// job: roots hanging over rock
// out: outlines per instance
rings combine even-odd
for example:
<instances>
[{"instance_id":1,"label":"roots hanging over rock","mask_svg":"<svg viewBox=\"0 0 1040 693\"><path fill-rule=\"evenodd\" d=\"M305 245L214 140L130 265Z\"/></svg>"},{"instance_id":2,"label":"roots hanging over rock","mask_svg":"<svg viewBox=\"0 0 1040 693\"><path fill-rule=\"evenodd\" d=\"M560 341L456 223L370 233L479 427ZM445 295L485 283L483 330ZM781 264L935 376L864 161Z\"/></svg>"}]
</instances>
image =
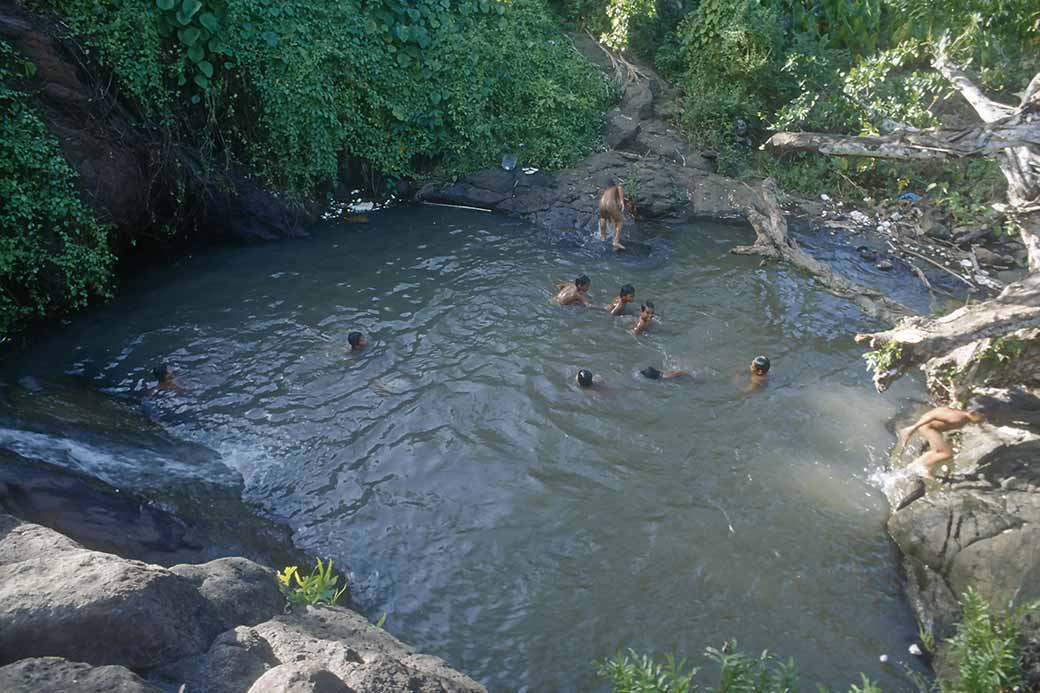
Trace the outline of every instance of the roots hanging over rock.
<instances>
[{"instance_id":1,"label":"roots hanging over rock","mask_svg":"<svg viewBox=\"0 0 1040 693\"><path fill-rule=\"evenodd\" d=\"M745 217L758 234L753 245L733 247L731 253L745 255L757 255L768 258L783 260L808 273L831 293L856 303L868 314L891 324L913 313L909 309L879 292L857 284L834 272L830 267L803 251L788 234L787 223L778 201L776 183L771 179L767 179L756 188L748 187L751 192L742 202L731 196L732 203L740 208Z\"/></svg>"}]
</instances>

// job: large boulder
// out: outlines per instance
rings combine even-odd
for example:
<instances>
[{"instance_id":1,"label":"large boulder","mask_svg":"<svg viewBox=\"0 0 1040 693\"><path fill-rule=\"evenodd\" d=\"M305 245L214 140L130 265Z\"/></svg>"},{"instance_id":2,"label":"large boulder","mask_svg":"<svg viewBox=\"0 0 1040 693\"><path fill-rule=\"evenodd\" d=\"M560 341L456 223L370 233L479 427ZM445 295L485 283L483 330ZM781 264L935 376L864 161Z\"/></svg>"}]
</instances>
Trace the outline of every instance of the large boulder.
<instances>
[{"instance_id":1,"label":"large boulder","mask_svg":"<svg viewBox=\"0 0 1040 693\"><path fill-rule=\"evenodd\" d=\"M269 670L279 665L269 645L251 628L239 626L218 636L210 648L205 654L187 658L163 667L155 672L156 677L173 690L183 685L193 693L242 693Z\"/></svg>"},{"instance_id":2,"label":"large boulder","mask_svg":"<svg viewBox=\"0 0 1040 693\"><path fill-rule=\"evenodd\" d=\"M66 552L82 550L80 545L59 533L39 525L24 523L12 516L0 514L0 565L15 563L41 556L53 557Z\"/></svg>"},{"instance_id":3,"label":"large boulder","mask_svg":"<svg viewBox=\"0 0 1040 693\"><path fill-rule=\"evenodd\" d=\"M290 663L280 665L268 671L249 688L249 693L355 693L342 682L343 681L327 670L317 668L306 664ZM390 691L395 689L386 688L382 690Z\"/></svg>"},{"instance_id":4,"label":"large boulder","mask_svg":"<svg viewBox=\"0 0 1040 693\"><path fill-rule=\"evenodd\" d=\"M350 610L338 607L309 606L256 626L255 631L269 644L276 659L283 664L296 663L331 672L357 693L393 691L409 691L413 693L472 693L486 691L483 686L449 667L439 658L417 653L385 631L370 624L360 615Z\"/></svg>"},{"instance_id":5,"label":"large boulder","mask_svg":"<svg viewBox=\"0 0 1040 693\"><path fill-rule=\"evenodd\" d=\"M202 597L190 581L157 566L122 559L114 555L84 550L74 550L52 555L40 555L0 566L0 665L26 657L59 656L96 665L117 664L133 668L150 668L166 661L205 651L222 626L211 604Z\"/></svg>"},{"instance_id":6,"label":"large boulder","mask_svg":"<svg viewBox=\"0 0 1040 693\"><path fill-rule=\"evenodd\" d=\"M171 567L169 571L184 578L194 585L202 596L211 604L225 629L230 629L240 625L251 626L269 619L284 609L285 599L278 588L277 577L274 571L243 557L220 558L200 565L184 564Z\"/></svg>"},{"instance_id":7,"label":"large boulder","mask_svg":"<svg viewBox=\"0 0 1040 693\"><path fill-rule=\"evenodd\" d=\"M112 665L97 667L56 657L24 659L0 668L0 691L7 693L162 693L160 689L145 682L136 674L121 666Z\"/></svg>"}]
</instances>

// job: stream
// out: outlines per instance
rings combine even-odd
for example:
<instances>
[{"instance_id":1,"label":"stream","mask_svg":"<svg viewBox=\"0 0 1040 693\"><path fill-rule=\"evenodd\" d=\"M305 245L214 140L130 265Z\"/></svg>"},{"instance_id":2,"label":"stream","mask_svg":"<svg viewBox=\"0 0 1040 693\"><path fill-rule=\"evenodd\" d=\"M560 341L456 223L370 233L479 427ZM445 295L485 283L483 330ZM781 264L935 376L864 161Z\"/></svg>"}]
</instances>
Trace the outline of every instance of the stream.
<instances>
[{"instance_id":1,"label":"stream","mask_svg":"<svg viewBox=\"0 0 1040 693\"><path fill-rule=\"evenodd\" d=\"M349 574L353 597L373 622L386 612L386 629L420 651L434 654L496 691L602 690L592 663L621 649L678 654L714 672L700 652L731 638L756 656L764 648L795 659L807 684L816 681L844 690L864 672L891 691L908 688L899 663L918 634L902 589L897 553L883 530L889 506L870 478L885 467L893 438L885 424L922 390L908 377L883 397L874 392L853 333L875 327L857 308L828 294L786 267L728 253L754 236L748 227L709 222L638 228L648 254L614 255L595 239L546 231L516 220L461 210L404 207L372 213L368 224L325 223L304 240L206 251L128 279L117 300L50 329L0 367L0 380L23 387L70 376L118 398L136 400L171 435L204 454L135 448L134 438L84 440L58 424L29 431L0 416L0 445L134 488L161 488L176 476L221 483L232 470L243 476L245 498L291 527L295 543L309 555L330 557ZM552 282L589 274L593 301L605 305L625 282L636 285L636 309L617 319L593 308L554 306ZM749 396L735 388L732 377L761 352L773 361L768 385ZM168 363L188 391L147 398L144 384L158 363ZM641 299L655 302L658 320L649 334L628 333ZM607 385L600 393L580 391L573 382L578 368L589 368ZM676 381L648 381L637 372L646 366L690 372ZM372 344L358 356L346 353L346 334L363 330Z\"/></svg>"}]
</instances>

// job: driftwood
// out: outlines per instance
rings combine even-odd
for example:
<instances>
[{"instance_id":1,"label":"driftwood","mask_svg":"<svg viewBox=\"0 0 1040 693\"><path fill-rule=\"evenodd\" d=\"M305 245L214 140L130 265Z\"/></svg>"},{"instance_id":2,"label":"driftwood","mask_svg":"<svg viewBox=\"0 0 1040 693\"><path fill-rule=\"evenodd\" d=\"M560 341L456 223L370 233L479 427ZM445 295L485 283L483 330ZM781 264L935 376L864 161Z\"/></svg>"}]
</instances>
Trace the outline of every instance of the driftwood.
<instances>
[{"instance_id":1,"label":"driftwood","mask_svg":"<svg viewBox=\"0 0 1040 693\"><path fill-rule=\"evenodd\" d=\"M787 223L776 197L776 185L772 179L767 179L757 188L750 188L753 193L748 201L741 204L731 195L732 204L740 207L743 214L756 231L756 241L751 245L732 248L732 254L756 255L785 261L810 274L831 293L854 302L868 314L891 324L913 313L908 308L877 291L861 286L836 273L825 264L804 252L788 234Z\"/></svg>"},{"instance_id":2,"label":"driftwood","mask_svg":"<svg viewBox=\"0 0 1040 693\"><path fill-rule=\"evenodd\" d=\"M869 334L858 334L855 341L868 344L871 349L881 349L890 345L898 346L900 354L890 369L875 373L874 381L878 391L884 391L891 382L914 367L923 365L931 359L982 339L1001 336L1020 330L1040 327L1040 273L1029 273L1022 281L1007 286L998 297L984 302L968 305L939 318L914 317L905 320L891 330Z\"/></svg>"}]
</instances>

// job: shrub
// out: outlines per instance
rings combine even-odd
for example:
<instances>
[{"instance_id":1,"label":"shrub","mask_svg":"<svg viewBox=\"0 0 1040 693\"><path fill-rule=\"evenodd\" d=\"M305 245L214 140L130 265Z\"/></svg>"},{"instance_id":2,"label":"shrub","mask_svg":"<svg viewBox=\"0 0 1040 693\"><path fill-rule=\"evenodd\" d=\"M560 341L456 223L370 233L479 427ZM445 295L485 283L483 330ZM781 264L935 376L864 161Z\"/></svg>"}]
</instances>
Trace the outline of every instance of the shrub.
<instances>
[{"instance_id":1,"label":"shrub","mask_svg":"<svg viewBox=\"0 0 1040 693\"><path fill-rule=\"evenodd\" d=\"M336 585L340 578L332 572L333 564L330 558L325 565L320 559L316 559L316 565L308 576L302 577L296 566L288 566L278 573L279 587L290 605L305 604L324 604L334 605L347 589L346 583L337 590Z\"/></svg>"},{"instance_id":2,"label":"shrub","mask_svg":"<svg viewBox=\"0 0 1040 693\"><path fill-rule=\"evenodd\" d=\"M9 45L0 40L0 340L28 320L83 307L94 297L109 298L111 273L114 259L108 248L108 227L98 222L91 211L79 199L76 188L76 175L63 158L57 141L30 106L27 95L8 86L17 76L32 72L33 64L20 62Z\"/></svg>"}]
</instances>

